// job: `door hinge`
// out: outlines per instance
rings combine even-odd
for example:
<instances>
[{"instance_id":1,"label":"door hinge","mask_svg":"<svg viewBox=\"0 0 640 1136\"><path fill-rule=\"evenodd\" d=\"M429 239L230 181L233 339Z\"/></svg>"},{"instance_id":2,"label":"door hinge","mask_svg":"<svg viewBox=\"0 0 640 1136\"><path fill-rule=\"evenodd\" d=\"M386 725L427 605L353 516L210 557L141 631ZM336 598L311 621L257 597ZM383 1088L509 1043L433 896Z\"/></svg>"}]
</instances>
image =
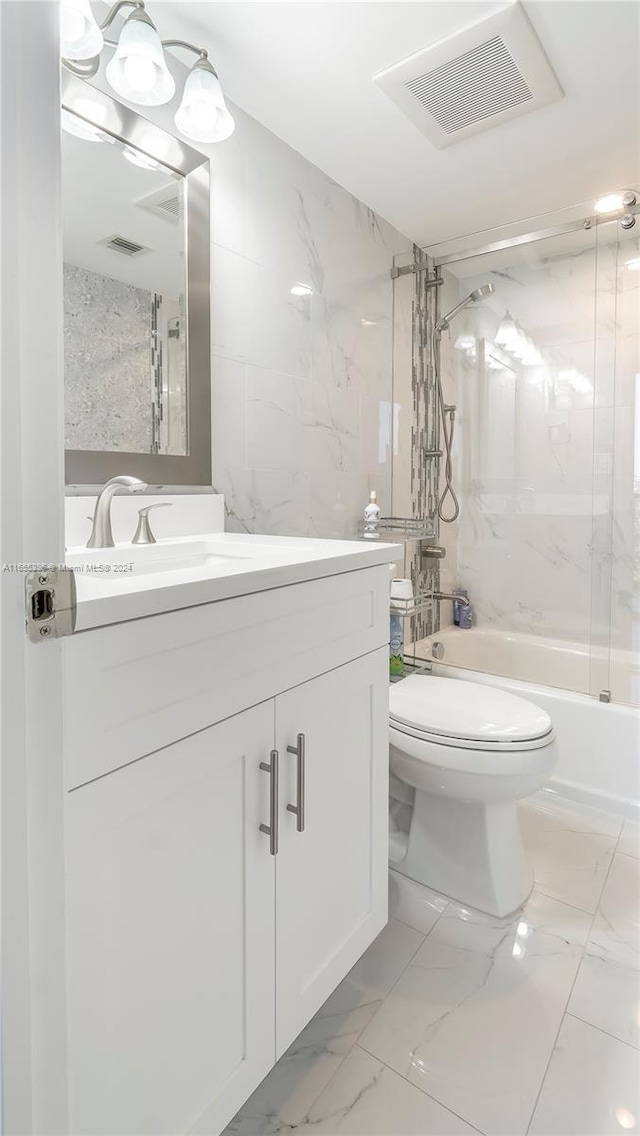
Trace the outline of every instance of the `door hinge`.
<instances>
[{"instance_id":1,"label":"door hinge","mask_svg":"<svg viewBox=\"0 0 640 1136\"><path fill-rule=\"evenodd\" d=\"M76 583L73 569L61 567L48 567L41 570L27 573L25 584L26 624L27 635L30 641L36 643L73 634L76 625L77 603Z\"/></svg>"}]
</instances>

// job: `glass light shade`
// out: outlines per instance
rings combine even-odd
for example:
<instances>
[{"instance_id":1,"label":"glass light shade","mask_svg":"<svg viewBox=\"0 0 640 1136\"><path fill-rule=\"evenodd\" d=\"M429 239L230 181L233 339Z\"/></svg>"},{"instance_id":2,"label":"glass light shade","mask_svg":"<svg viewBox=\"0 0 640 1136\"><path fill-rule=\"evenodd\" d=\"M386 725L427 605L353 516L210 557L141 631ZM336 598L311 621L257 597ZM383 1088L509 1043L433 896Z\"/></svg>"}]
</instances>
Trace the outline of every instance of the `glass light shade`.
<instances>
[{"instance_id":1,"label":"glass light shade","mask_svg":"<svg viewBox=\"0 0 640 1136\"><path fill-rule=\"evenodd\" d=\"M79 61L91 59L100 54L104 43L103 35L94 17L88 0L61 0L59 16L60 22L60 49L62 57Z\"/></svg>"},{"instance_id":2,"label":"glass light shade","mask_svg":"<svg viewBox=\"0 0 640 1136\"><path fill-rule=\"evenodd\" d=\"M112 88L125 99L137 104L147 106L163 105L171 99L175 91L175 82L167 67L160 39L154 26L146 15L141 15L136 9L128 19L120 35L116 52L106 68L106 77Z\"/></svg>"},{"instance_id":3,"label":"glass light shade","mask_svg":"<svg viewBox=\"0 0 640 1136\"><path fill-rule=\"evenodd\" d=\"M85 141L94 142L106 142L112 144L114 140L98 128L85 121L79 117L62 108L61 113L61 126L68 133Z\"/></svg>"},{"instance_id":4,"label":"glass light shade","mask_svg":"<svg viewBox=\"0 0 640 1136\"><path fill-rule=\"evenodd\" d=\"M186 80L182 100L175 117L175 125L181 133L192 140L204 143L213 143L225 140L232 134L235 127L234 120L226 105L220 83L213 69L207 60L198 60Z\"/></svg>"},{"instance_id":5,"label":"glass light shade","mask_svg":"<svg viewBox=\"0 0 640 1136\"><path fill-rule=\"evenodd\" d=\"M518 334L515 322L508 310L500 323L496 334L495 343L508 350L512 344L516 342L518 338Z\"/></svg>"}]
</instances>

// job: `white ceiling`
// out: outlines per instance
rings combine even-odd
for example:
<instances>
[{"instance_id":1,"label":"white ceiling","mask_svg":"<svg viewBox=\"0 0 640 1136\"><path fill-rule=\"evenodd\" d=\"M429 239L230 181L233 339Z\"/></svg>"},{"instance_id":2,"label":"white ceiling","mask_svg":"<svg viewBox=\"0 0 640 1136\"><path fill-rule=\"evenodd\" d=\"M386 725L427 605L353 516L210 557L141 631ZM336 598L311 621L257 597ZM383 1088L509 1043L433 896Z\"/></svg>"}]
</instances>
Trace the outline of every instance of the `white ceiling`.
<instances>
[{"instance_id":1,"label":"white ceiling","mask_svg":"<svg viewBox=\"0 0 640 1136\"><path fill-rule=\"evenodd\" d=\"M638 181L638 3L634 0L526 0L524 6L566 94L560 101L440 151L435 149L372 82L375 73L505 6L480 0L446 0L327 2L312 0L251 2L207 0L164 0L157 15L164 38L173 35L193 36L209 47L228 97L419 244L428 243L490 227L592 198L609 188Z\"/></svg>"},{"instance_id":2,"label":"white ceiling","mask_svg":"<svg viewBox=\"0 0 640 1136\"><path fill-rule=\"evenodd\" d=\"M176 297L185 291L184 227L159 213L150 212L139 204L147 195L172 183L177 187L176 178L169 170L151 170L141 168L124 159L120 143L92 142L81 140L63 130L61 134L62 152L63 247L65 262L129 284L142 289ZM145 253L130 257L106 247L102 242L115 234L143 245Z\"/></svg>"}]
</instances>

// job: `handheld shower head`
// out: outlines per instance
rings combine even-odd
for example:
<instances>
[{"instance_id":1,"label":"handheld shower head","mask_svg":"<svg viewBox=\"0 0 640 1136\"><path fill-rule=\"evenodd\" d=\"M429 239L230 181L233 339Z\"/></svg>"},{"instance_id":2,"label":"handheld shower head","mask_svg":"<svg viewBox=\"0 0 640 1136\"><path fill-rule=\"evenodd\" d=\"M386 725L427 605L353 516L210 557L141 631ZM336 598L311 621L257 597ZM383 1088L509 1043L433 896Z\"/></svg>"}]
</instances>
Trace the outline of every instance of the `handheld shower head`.
<instances>
[{"instance_id":1,"label":"handheld shower head","mask_svg":"<svg viewBox=\"0 0 640 1136\"><path fill-rule=\"evenodd\" d=\"M471 292L469 299L474 302L478 302L494 292L495 289L492 283L489 282L482 285L477 289Z\"/></svg>"},{"instance_id":2,"label":"handheld shower head","mask_svg":"<svg viewBox=\"0 0 640 1136\"><path fill-rule=\"evenodd\" d=\"M472 303L478 302L484 299L496 290L492 283L488 282L473 291L453 309L441 318L436 325L436 332L441 332L449 327L450 321L464 309Z\"/></svg>"}]
</instances>

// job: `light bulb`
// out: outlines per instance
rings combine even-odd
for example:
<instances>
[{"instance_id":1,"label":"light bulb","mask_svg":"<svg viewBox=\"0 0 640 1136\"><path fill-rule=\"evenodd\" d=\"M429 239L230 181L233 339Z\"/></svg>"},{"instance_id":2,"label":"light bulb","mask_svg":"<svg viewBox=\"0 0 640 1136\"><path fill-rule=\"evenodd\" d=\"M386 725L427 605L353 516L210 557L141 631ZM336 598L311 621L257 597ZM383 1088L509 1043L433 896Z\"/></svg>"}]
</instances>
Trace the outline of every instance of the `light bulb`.
<instances>
[{"instance_id":1,"label":"light bulb","mask_svg":"<svg viewBox=\"0 0 640 1136\"><path fill-rule=\"evenodd\" d=\"M631 271L640 271L640 257L637 257L630 260L625 263L625 268Z\"/></svg>"},{"instance_id":2,"label":"light bulb","mask_svg":"<svg viewBox=\"0 0 640 1136\"><path fill-rule=\"evenodd\" d=\"M313 289L308 285L301 283L297 283L291 287L290 294L297 296L307 296L313 294Z\"/></svg>"},{"instance_id":3,"label":"light bulb","mask_svg":"<svg viewBox=\"0 0 640 1136\"><path fill-rule=\"evenodd\" d=\"M81 60L90 59L100 54L104 43L103 35L94 17L90 7L89 0L61 0L59 17L60 25L60 50L63 57L74 60Z\"/></svg>"},{"instance_id":4,"label":"light bulb","mask_svg":"<svg viewBox=\"0 0 640 1136\"><path fill-rule=\"evenodd\" d=\"M154 85L156 77L156 68L151 60L140 56L130 56L125 59L123 63L123 71L125 78L131 89L139 93L151 91Z\"/></svg>"},{"instance_id":5,"label":"light bulb","mask_svg":"<svg viewBox=\"0 0 640 1136\"><path fill-rule=\"evenodd\" d=\"M115 54L105 69L107 80L116 93L132 102L147 106L162 105L171 99L175 91L175 82L168 69L160 39L153 23L144 9L134 9L123 27Z\"/></svg>"},{"instance_id":6,"label":"light bulb","mask_svg":"<svg viewBox=\"0 0 640 1136\"><path fill-rule=\"evenodd\" d=\"M235 127L233 118L226 105L222 89L215 71L207 59L203 57L195 63L185 83L182 100L175 117L176 128L185 136L199 142L212 143L224 140L230 136Z\"/></svg>"}]
</instances>

